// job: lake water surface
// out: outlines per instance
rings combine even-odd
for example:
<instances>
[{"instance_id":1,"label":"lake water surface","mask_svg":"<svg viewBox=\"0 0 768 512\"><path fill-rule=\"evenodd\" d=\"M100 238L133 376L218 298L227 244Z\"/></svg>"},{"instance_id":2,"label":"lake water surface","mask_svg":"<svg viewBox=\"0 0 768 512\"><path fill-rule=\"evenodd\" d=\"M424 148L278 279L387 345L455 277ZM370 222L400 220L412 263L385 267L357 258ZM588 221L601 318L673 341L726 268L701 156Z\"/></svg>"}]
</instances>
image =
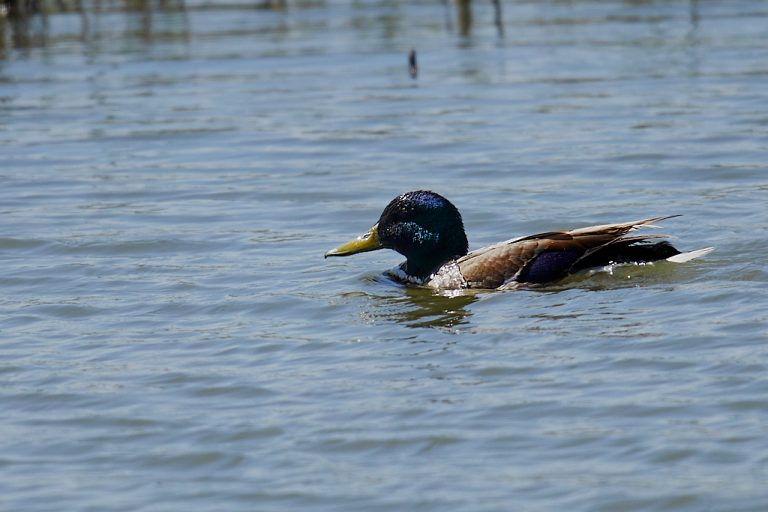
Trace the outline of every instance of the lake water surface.
<instances>
[{"instance_id":1,"label":"lake water surface","mask_svg":"<svg viewBox=\"0 0 768 512\"><path fill-rule=\"evenodd\" d=\"M234 511L768 511L768 3L757 1L539 1L476 2L465 12L449 1L301 1L255 7L255 2L165 2L83 2L82 10L55 4L47 14L6 14L0 22L0 509L32 511ZM715 246L716 252L688 264L623 267L541 290L481 293L452 297L399 286L381 276L403 258L385 251L324 261L323 252L369 228L394 195L428 187L450 198L462 212L472 248L524 234L667 214L685 214L663 224L681 250ZM417 49L419 78L408 76L407 55Z\"/></svg>"}]
</instances>

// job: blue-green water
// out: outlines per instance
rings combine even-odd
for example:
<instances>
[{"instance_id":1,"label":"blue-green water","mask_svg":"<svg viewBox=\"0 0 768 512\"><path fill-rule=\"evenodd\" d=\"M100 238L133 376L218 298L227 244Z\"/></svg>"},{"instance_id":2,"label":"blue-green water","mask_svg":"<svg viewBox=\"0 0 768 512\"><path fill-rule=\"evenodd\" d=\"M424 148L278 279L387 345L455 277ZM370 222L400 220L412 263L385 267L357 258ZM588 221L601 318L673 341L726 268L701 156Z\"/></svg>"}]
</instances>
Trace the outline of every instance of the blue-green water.
<instances>
[{"instance_id":1,"label":"blue-green water","mask_svg":"<svg viewBox=\"0 0 768 512\"><path fill-rule=\"evenodd\" d=\"M768 509L768 86L768 5L760 1L503 1L501 31L491 3L474 2L471 21L443 2L287 2L284 9L255 8L253 3L84 3L84 10L0 19L0 405L0 506L3 510L484 511L533 510L634 511L762 511ZM462 210L472 248L529 233L666 214L685 214L663 224L681 250L715 246L716 252L688 264L621 268L542 291L489 292L451 298L395 285L380 275L402 259L390 251L324 261L323 252L370 227L391 197L416 188L432 188L448 197ZM417 49L420 76L408 77L407 54Z\"/></svg>"}]
</instances>

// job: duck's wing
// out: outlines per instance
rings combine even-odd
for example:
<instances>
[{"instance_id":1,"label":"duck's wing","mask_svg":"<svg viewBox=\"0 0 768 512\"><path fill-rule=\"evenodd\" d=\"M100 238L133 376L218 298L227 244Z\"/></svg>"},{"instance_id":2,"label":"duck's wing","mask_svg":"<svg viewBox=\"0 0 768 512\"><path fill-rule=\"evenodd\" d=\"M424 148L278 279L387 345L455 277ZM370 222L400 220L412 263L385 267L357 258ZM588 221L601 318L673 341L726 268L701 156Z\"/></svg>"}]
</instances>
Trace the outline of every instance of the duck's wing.
<instances>
[{"instance_id":1,"label":"duck's wing","mask_svg":"<svg viewBox=\"0 0 768 512\"><path fill-rule=\"evenodd\" d=\"M628 247L641 241L653 238L666 238L662 235L637 236L625 237L631 231L644 227L655 227L652 223L677 216L671 215L638 220L624 223L593 226L567 231L554 231L513 239L471 252L457 261L460 271L470 288L496 288L512 281L537 284L556 280L579 268L587 268L585 264L601 261L605 258L596 256L602 251L620 253L619 249ZM651 258L660 259L679 254L670 244L652 244L662 249L666 255ZM650 261L650 255L646 255L645 261Z\"/></svg>"}]
</instances>

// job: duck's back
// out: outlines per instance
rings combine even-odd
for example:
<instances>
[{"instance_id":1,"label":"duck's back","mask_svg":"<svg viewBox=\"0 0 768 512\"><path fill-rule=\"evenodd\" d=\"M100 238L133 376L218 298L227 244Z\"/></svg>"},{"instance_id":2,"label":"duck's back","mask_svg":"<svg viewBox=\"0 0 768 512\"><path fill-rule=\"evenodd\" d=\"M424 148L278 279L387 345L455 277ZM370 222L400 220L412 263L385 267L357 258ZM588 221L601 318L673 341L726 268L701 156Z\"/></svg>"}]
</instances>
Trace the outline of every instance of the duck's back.
<instances>
[{"instance_id":1,"label":"duck's back","mask_svg":"<svg viewBox=\"0 0 768 512\"><path fill-rule=\"evenodd\" d=\"M647 239L664 237L660 235L624 237L630 231L670 217L657 217L625 223L595 226L567 231L548 232L510 240L470 252L456 262L469 288L497 288L511 283L530 284L540 284L559 280L574 271L585 267L580 263L589 263L595 266L608 263L611 258L621 260L622 251L626 252L630 247L634 247L631 252L639 261L653 261L671 256L680 252L665 243L634 245ZM599 257L604 252L606 257Z\"/></svg>"}]
</instances>

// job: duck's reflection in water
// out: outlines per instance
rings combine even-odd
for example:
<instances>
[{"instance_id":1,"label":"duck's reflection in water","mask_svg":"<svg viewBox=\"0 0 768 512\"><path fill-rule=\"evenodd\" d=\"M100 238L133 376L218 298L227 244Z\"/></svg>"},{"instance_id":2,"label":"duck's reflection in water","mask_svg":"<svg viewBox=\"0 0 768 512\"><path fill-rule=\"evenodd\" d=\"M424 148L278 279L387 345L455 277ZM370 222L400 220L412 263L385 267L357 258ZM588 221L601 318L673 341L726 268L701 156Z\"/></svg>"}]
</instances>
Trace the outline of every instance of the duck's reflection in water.
<instances>
[{"instance_id":1,"label":"duck's reflection in water","mask_svg":"<svg viewBox=\"0 0 768 512\"><path fill-rule=\"evenodd\" d=\"M396 322L412 328L436 328L449 329L462 324L466 324L472 313L467 307L479 298L477 293L469 290L439 291L423 288L414 288L397 285L392 287L393 294L370 295L365 307L361 314L367 322Z\"/></svg>"},{"instance_id":2,"label":"duck's reflection in water","mask_svg":"<svg viewBox=\"0 0 768 512\"><path fill-rule=\"evenodd\" d=\"M672 280L667 267L672 264L615 265L572 276L552 286L523 288L517 291L504 292L489 290L450 290L438 291L426 288L408 287L395 283L384 275L368 275L364 280L375 285L375 292L362 292L367 300L361 301L362 307L361 316L365 322L375 323L386 322L394 322L415 328L434 328L449 329L468 324L473 313L469 306L485 295L504 293L519 294L525 292L539 294L555 294L575 289L590 291L602 291L641 286L645 284L655 284L662 280Z\"/></svg>"}]
</instances>

